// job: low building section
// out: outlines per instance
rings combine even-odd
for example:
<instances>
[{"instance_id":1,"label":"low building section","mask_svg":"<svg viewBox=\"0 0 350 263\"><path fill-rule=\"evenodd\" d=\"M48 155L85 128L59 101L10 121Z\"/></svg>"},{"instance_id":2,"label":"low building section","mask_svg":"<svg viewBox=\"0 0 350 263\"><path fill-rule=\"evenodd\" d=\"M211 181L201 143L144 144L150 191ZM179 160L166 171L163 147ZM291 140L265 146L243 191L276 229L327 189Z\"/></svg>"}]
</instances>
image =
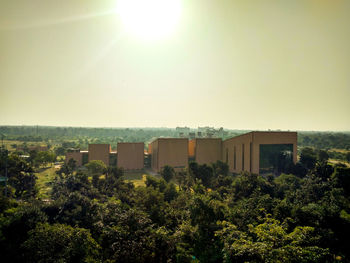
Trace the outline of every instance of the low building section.
<instances>
[{"instance_id":1,"label":"low building section","mask_svg":"<svg viewBox=\"0 0 350 263\"><path fill-rule=\"evenodd\" d=\"M72 159L76 162L76 166L82 166L83 164L83 153L79 150L81 149L68 149L66 153L66 157L65 160L67 164L69 160Z\"/></svg>"},{"instance_id":2,"label":"low building section","mask_svg":"<svg viewBox=\"0 0 350 263\"><path fill-rule=\"evenodd\" d=\"M140 143L118 143L117 146L118 153L117 154L117 166L120 167L124 168L126 170L140 170L144 168L144 143L142 142Z\"/></svg>"},{"instance_id":3,"label":"low building section","mask_svg":"<svg viewBox=\"0 0 350 263\"><path fill-rule=\"evenodd\" d=\"M167 165L172 166L176 170L180 170L186 168L188 165L188 138L158 138L149 145L151 145L149 153L151 156L151 167L154 171L159 172L161 171L163 167Z\"/></svg>"},{"instance_id":4,"label":"low building section","mask_svg":"<svg viewBox=\"0 0 350 263\"><path fill-rule=\"evenodd\" d=\"M199 164L209 164L217 162L218 160L222 160L222 142L221 138L195 138L197 139L190 140L189 143L189 159L194 161L198 163Z\"/></svg>"},{"instance_id":5,"label":"low building section","mask_svg":"<svg viewBox=\"0 0 350 263\"><path fill-rule=\"evenodd\" d=\"M238 172L246 171L257 174L272 173L278 173L279 166L281 163L291 161L295 163L297 160L297 132L251 132L249 133L234 137L227 140L223 141L222 153L223 161L227 163L231 172L240 173Z\"/></svg>"}]
</instances>

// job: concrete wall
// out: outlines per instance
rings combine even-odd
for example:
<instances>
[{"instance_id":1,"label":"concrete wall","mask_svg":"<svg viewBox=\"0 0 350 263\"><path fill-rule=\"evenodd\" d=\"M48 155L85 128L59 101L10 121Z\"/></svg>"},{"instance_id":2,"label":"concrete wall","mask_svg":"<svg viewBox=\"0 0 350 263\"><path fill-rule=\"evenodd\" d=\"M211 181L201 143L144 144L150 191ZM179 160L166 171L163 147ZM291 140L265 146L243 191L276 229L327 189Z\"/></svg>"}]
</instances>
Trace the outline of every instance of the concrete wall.
<instances>
[{"instance_id":1,"label":"concrete wall","mask_svg":"<svg viewBox=\"0 0 350 263\"><path fill-rule=\"evenodd\" d=\"M111 152L111 148L109 144L89 144L88 150L89 154L89 162L93 160L100 160L104 162L108 167L109 163L109 153Z\"/></svg>"},{"instance_id":2,"label":"concrete wall","mask_svg":"<svg viewBox=\"0 0 350 263\"><path fill-rule=\"evenodd\" d=\"M250 153L251 147L250 147L252 140L252 133L248 133L238 136L234 137L230 139L223 141L222 154L223 162L227 162L229 166L229 170L232 172L238 173L242 171L250 171L251 162L250 158L251 154Z\"/></svg>"},{"instance_id":3,"label":"concrete wall","mask_svg":"<svg viewBox=\"0 0 350 263\"><path fill-rule=\"evenodd\" d=\"M151 156L151 166L152 170L157 171L158 171L158 140L155 140L149 144L149 148L148 149Z\"/></svg>"},{"instance_id":4,"label":"concrete wall","mask_svg":"<svg viewBox=\"0 0 350 263\"><path fill-rule=\"evenodd\" d=\"M209 164L214 163L219 160L222 160L222 139L220 138L196 138L198 139L194 139L189 142L189 156L193 151L195 160L198 164Z\"/></svg>"},{"instance_id":5,"label":"concrete wall","mask_svg":"<svg viewBox=\"0 0 350 263\"><path fill-rule=\"evenodd\" d=\"M162 168L166 165L172 166L176 170L180 170L188 166L188 138L159 138L151 143L152 157L152 164L151 166L154 171L160 172Z\"/></svg>"},{"instance_id":6,"label":"concrete wall","mask_svg":"<svg viewBox=\"0 0 350 263\"><path fill-rule=\"evenodd\" d=\"M118 143L117 146L117 163L118 167L122 167L126 170L140 170L144 168L144 143Z\"/></svg>"},{"instance_id":7,"label":"concrete wall","mask_svg":"<svg viewBox=\"0 0 350 263\"><path fill-rule=\"evenodd\" d=\"M82 166L82 153L80 151L77 151L73 152L66 152L65 163L67 164L70 159L72 159L76 161L76 165L78 166Z\"/></svg>"}]
</instances>

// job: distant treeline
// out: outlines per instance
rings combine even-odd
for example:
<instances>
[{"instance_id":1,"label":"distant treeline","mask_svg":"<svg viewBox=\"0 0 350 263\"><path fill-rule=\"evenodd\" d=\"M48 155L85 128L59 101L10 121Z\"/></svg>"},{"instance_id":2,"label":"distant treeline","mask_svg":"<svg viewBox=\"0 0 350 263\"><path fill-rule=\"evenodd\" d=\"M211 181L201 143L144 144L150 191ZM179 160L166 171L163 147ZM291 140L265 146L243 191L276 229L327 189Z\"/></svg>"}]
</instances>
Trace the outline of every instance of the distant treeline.
<instances>
[{"instance_id":1,"label":"distant treeline","mask_svg":"<svg viewBox=\"0 0 350 263\"><path fill-rule=\"evenodd\" d=\"M17 140L25 142L33 141L34 142L41 141L56 140L60 141L67 140L78 140L80 145L84 145L90 142L101 143L109 143L114 144L118 142L128 141L129 142L148 142L157 137L175 137L179 136L178 132L172 128L97 128L75 127L32 126L0 126L0 133L5 135L7 140ZM350 150L350 132L307 132L302 131L298 133L298 145L302 147L309 146L320 149L334 149L332 148ZM226 139L249 131L235 130L227 130L228 134L222 139Z\"/></svg>"},{"instance_id":2,"label":"distant treeline","mask_svg":"<svg viewBox=\"0 0 350 263\"><path fill-rule=\"evenodd\" d=\"M298 145L304 147L308 146L310 147L314 147L320 149L343 149L350 150L350 133L348 132L345 133L341 132L298 132Z\"/></svg>"}]
</instances>

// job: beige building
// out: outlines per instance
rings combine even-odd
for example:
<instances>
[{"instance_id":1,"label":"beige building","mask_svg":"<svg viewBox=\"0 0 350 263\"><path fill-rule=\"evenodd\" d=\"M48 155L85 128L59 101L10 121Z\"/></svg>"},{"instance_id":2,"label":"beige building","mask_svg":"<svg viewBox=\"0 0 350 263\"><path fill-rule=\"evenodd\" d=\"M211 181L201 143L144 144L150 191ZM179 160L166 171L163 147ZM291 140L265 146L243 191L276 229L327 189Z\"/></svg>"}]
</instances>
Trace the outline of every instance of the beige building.
<instances>
[{"instance_id":1,"label":"beige building","mask_svg":"<svg viewBox=\"0 0 350 263\"><path fill-rule=\"evenodd\" d=\"M218 160L222 160L222 139L220 138L195 138L197 139L190 140L189 143L189 149L188 151L190 160L192 160L198 163L199 164L209 164L217 162Z\"/></svg>"},{"instance_id":2,"label":"beige building","mask_svg":"<svg viewBox=\"0 0 350 263\"><path fill-rule=\"evenodd\" d=\"M147 162L150 161L150 165L153 171L160 172L165 165L172 166L176 170L180 170L187 167L189 159L195 161L199 164L210 164L220 160L228 164L230 172L238 173L242 171L246 171L257 174L271 173L275 173L282 162L297 161L297 132L252 132L238 136L223 141L219 138L197 138L190 141L186 138L159 138L155 140L148 145L148 149ZM89 151L83 152L78 150L74 150L67 151L66 158L66 163L71 159L75 159L78 166L83 165L92 160L101 160L107 165L122 167L126 170L139 170L144 168L144 143L118 143L117 148L117 153L111 152L111 148L109 144L89 144Z\"/></svg>"},{"instance_id":3,"label":"beige building","mask_svg":"<svg viewBox=\"0 0 350 263\"><path fill-rule=\"evenodd\" d=\"M126 170L140 170L144 168L144 143L142 142L140 143L118 143L117 146L117 166L120 167L124 168Z\"/></svg>"},{"instance_id":4,"label":"beige building","mask_svg":"<svg viewBox=\"0 0 350 263\"><path fill-rule=\"evenodd\" d=\"M222 160L228 164L230 172L238 173L242 171L246 171L257 174L260 174L268 172L272 172L273 167L278 157L277 155L283 153L290 156L290 159L295 163L297 160L297 132L251 132L249 133L234 137L223 141L222 154Z\"/></svg>"},{"instance_id":5,"label":"beige building","mask_svg":"<svg viewBox=\"0 0 350 263\"><path fill-rule=\"evenodd\" d=\"M83 164L83 153L79 150L81 149L71 149L66 152L66 156L65 160L67 164L69 160L72 159L76 161L76 165L78 166L82 166Z\"/></svg>"},{"instance_id":6,"label":"beige building","mask_svg":"<svg viewBox=\"0 0 350 263\"><path fill-rule=\"evenodd\" d=\"M172 166L176 170L180 170L186 168L188 165L188 138L159 138L150 143L149 149L149 153L151 156L151 169L157 172L160 172L162 168L166 165Z\"/></svg>"},{"instance_id":7,"label":"beige building","mask_svg":"<svg viewBox=\"0 0 350 263\"><path fill-rule=\"evenodd\" d=\"M111 148L110 144L89 144L88 149L89 155L88 160L89 162L93 160L100 160L102 161L108 166L110 162L110 158Z\"/></svg>"}]
</instances>

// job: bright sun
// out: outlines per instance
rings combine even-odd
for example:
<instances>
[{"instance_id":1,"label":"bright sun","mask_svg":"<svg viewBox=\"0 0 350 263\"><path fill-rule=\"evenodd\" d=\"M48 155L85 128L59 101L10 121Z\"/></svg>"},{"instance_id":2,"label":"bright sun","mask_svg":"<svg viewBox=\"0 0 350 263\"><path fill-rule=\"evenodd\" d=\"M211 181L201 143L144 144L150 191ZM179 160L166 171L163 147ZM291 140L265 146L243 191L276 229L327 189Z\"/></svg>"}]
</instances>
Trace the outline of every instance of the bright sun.
<instances>
[{"instance_id":1,"label":"bright sun","mask_svg":"<svg viewBox=\"0 0 350 263\"><path fill-rule=\"evenodd\" d=\"M181 0L118 0L117 11L127 32L144 40L152 40L165 38L171 35L175 29L180 19L181 11Z\"/></svg>"}]
</instances>

